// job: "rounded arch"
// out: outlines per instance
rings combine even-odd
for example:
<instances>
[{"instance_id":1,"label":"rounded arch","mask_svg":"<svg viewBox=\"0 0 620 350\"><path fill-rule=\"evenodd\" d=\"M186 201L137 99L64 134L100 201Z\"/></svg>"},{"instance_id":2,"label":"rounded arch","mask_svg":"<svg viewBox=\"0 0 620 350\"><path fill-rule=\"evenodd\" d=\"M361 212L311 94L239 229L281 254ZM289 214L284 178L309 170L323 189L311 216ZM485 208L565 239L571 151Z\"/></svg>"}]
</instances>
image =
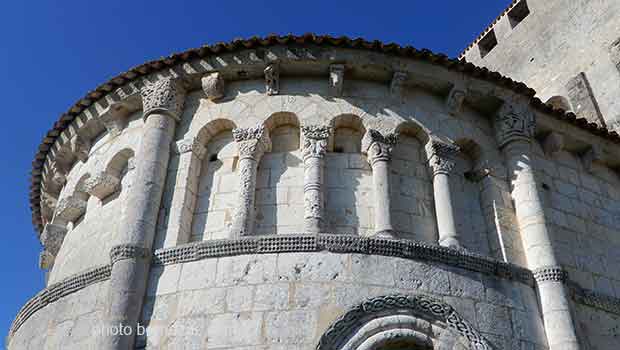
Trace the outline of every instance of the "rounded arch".
<instances>
[{"instance_id":1,"label":"rounded arch","mask_svg":"<svg viewBox=\"0 0 620 350\"><path fill-rule=\"evenodd\" d=\"M263 123L265 128L270 132L271 132L278 127L283 126L289 125L297 127L301 126L300 125L299 118L295 113L289 112L275 112L270 115Z\"/></svg>"},{"instance_id":2,"label":"rounded arch","mask_svg":"<svg viewBox=\"0 0 620 350\"><path fill-rule=\"evenodd\" d=\"M218 118L211 121L204 125L198 132L196 137L196 141L203 145L207 145L212 138L222 132L232 130L238 127L231 119Z\"/></svg>"},{"instance_id":3,"label":"rounded arch","mask_svg":"<svg viewBox=\"0 0 620 350\"><path fill-rule=\"evenodd\" d=\"M396 126L395 132L400 135L408 135L417 138L424 146L430 139L430 131L418 122L414 120L407 120L403 121Z\"/></svg>"},{"instance_id":4,"label":"rounded arch","mask_svg":"<svg viewBox=\"0 0 620 350\"><path fill-rule=\"evenodd\" d=\"M419 295L395 295L381 296L368 299L350 309L333 323L321 337L317 346L316 350L348 350L375 349L381 346L393 346L403 342L425 349L444 350L463 348L474 350L492 350L491 346L471 324L456 312L454 308L448 304L428 296Z\"/></svg>"},{"instance_id":5,"label":"rounded arch","mask_svg":"<svg viewBox=\"0 0 620 350\"><path fill-rule=\"evenodd\" d=\"M300 146L300 122L298 117L296 114L289 112L277 112L272 114L264 121L263 125L267 130L271 141L272 147L270 152L274 153L296 151Z\"/></svg>"},{"instance_id":6,"label":"rounded arch","mask_svg":"<svg viewBox=\"0 0 620 350\"><path fill-rule=\"evenodd\" d=\"M341 114L332 118L329 122L333 132L332 132L328 141L328 150L340 153L361 153L361 141L366 131L366 128L361 117L354 114Z\"/></svg>"},{"instance_id":7,"label":"rounded arch","mask_svg":"<svg viewBox=\"0 0 620 350\"><path fill-rule=\"evenodd\" d=\"M482 159L485 159L482 148L480 146L477 142L471 139L466 138L462 138L455 141L454 144L458 146L461 154L469 161L470 168L464 171L473 171L479 167Z\"/></svg>"},{"instance_id":8,"label":"rounded arch","mask_svg":"<svg viewBox=\"0 0 620 350\"><path fill-rule=\"evenodd\" d=\"M134 151L129 148L125 148L116 153L108 162L105 169L105 173L113 176L120 179L124 170L128 165L129 161L134 157Z\"/></svg>"}]
</instances>

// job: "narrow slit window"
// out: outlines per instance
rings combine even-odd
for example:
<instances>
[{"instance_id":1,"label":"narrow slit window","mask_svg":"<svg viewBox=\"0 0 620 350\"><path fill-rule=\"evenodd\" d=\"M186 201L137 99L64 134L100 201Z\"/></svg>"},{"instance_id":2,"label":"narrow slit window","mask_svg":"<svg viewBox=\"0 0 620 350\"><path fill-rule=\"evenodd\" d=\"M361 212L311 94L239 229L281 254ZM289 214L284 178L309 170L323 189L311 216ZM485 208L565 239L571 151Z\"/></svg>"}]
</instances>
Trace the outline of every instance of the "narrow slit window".
<instances>
[{"instance_id":1,"label":"narrow slit window","mask_svg":"<svg viewBox=\"0 0 620 350\"><path fill-rule=\"evenodd\" d=\"M482 58L484 58L497 44L497 39L494 30L492 29L480 40L478 44L480 53Z\"/></svg>"},{"instance_id":2,"label":"narrow slit window","mask_svg":"<svg viewBox=\"0 0 620 350\"><path fill-rule=\"evenodd\" d=\"M508 17L511 27L514 28L527 17L530 13L530 11L525 0L521 0L519 3L508 12Z\"/></svg>"}]
</instances>

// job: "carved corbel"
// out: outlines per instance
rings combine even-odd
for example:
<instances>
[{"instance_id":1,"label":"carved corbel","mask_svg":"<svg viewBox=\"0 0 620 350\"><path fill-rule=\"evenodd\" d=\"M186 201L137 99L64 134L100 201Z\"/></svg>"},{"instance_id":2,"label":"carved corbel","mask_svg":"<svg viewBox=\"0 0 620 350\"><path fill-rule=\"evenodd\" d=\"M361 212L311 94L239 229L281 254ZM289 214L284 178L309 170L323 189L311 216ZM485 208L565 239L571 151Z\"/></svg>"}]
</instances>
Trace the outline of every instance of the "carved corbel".
<instances>
[{"instance_id":1,"label":"carved corbel","mask_svg":"<svg viewBox=\"0 0 620 350\"><path fill-rule=\"evenodd\" d=\"M448 95L446 101L446 108L449 114L453 115L457 115L462 111L462 107L466 96L466 90L460 87L455 86L451 90Z\"/></svg>"},{"instance_id":2,"label":"carved corbel","mask_svg":"<svg viewBox=\"0 0 620 350\"><path fill-rule=\"evenodd\" d=\"M146 83L144 87L140 90L143 106L143 118L146 120L148 116L154 113L159 113L167 115L179 122L183 109L185 97L185 91L181 79L168 77L159 80L154 83Z\"/></svg>"},{"instance_id":3,"label":"carved corbel","mask_svg":"<svg viewBox=\"0 0 620 350\"><path fill-rule=\"evenodd\" d=\"M498 144L500 148L513 141L519 140L523 140L530 142L535 133L536 123L535 114L531 111L527 105L523 104L504 103L496 115L495 120L495 131Z\"/></svg>"},{"instance_id":4,"label":"carved corbel","mask_svg":"<svg viewBox=\"0 0 620 350\"><path fill-rule=\"evenodd\" d=\"M398 72L394 72L390 85L390 94L392 98L401 98L402 96L403 89L406 81L409 75L405 72L397 71Z\"/></svg>"},{"instance_id":5,"label":"carved corbel","mask_svg":"<svg viewBox=\"0 0 620 350\"><path fill-rule=\"evenodd\" d=\"M600 147L596 145L592 145L581 157L582 162L584 169L588 172L593 172L593 164L596 162L601 162L603 158L603 153Z\"/></svg>"},{"instance_id":6,"label":"carved corbel","mask_svg":"<svg viewBox=\"0 0 620 350\"><path fill-rule=\"evenodd\" d=\"M273 63L268 65L264 70L266 89L267 95L275 95L279 94L280 90L280 71L278 63Z\"/></svg>"},{"instance_id":7,"label":"carved corbel","mask_svg":"<svg viewBox=\"0 0 620 350\"><path fill-rule=\"evenodd\" d=\"M45 269L51 269L65 237L67 232L66 227L54 224L46 224L40 237L40 240L44 248L40 255L39 264L40 268Z\"/></svg>"},{"instance_id":8,"label":"carved corbel","mask_svg":"<svg viewBox=\"0 0 620 350\"><path fill-rule=\"evenodd\" d=\"M185 139L178 141L173 145L173 149L175 153L180 155L186 153L191 152L199 159L203 159L206 154L207 150L205 146L200 143L196 138L191 139Z\"/></svg>"},{"instance_id":9,"label":"carved corbel","mask_svg":"<svg viewBox=\"0 0 620 350\"><path fill-rule=\"evenodd\" d=\"M77 159L83 162L87 162L90 151L91 146L91 142L84 137L80 135L77 135L71 139L70 143L70 147L71 151Z\"/></svg>"},{"instance_id":10,"label":"carved corbel","mask_svg":"<svg viewBox=\"0 0 620 350\"><path fill-rule=\"evenodd\" d=\"M544 140L542 146L545 153L549 156L553 156L564 149L564 136L556 132L551 132Z\"/></svg>"},{"instance_id":11,"label":"carved corbel","mask_svg":"<svg viewBox=\"0 0 620 350\"><path fill-rule=\"evenodd\" d=\"M64 186L66 183L66 179L67 171L66 167L62 164L56 161L52 161L50 164L51 178L54 183L55 184L60 187Z\"/></svg>"},{"instance_id":12,"label":"carved corbel","mask_svg":"<svg viewBox=\"0 0 620 350\"><path fill-rule=\"evenodd\" d=\"M219 72L215 72L202 77L201 80L202 88L206 96L209 100L213 101L217 100L221 98L225 95L225 82L222 76Z\"/></svg>"},{"instance_id":13,"label":"carved corbel","mask_svg":"<svg viewBox=\"0 0 620 350\"><path fill-rule=\"evenodd\" d=\"M364 153L366 153L368 161L371 165L378 161L389 161L391 158L393 149L398 139L398 134L394 133L387 134L385 135L378 131L373 129L369 129L362 139L362 149Z\"/></svg>"},{"instance_id":14,"label":"carved corbel","mask_svg":"<svg viewBox=\"0 0 620 350\"><path fill-rule=\"evenodd\" d=\"M328 68L330 69L329 78L329 94L332 96L342 96L344 85L344 78L345 66L342 64L333 64Z\"/></svg>"},{"instance_id":15,"label":"carved corbel","mask_svg":"<svg viewBox=\"0 0 620 350\"><path fill-rule=\"evenodd\" d=\"M62 199L57 203L55 215L55 219L59 219L68 222L73 222L82 216L86 211L87 202L83 199L79 198L76 196L71 196Z\"/></svg>"},{"instance_id":16,"label":"carved corbel","mask_svg":"<svg viewBox=\"0 0 620 350\"><path fill-rule=\"evenodd\" d=\"M120 179L116 177L105 172L101 172L87 179L84 184L84 190L85 192L102 200L117 191L120 187Z\"/></svg>"},{"instance_id":17,"label":"carved corbel","mask_svg":"<svg viewBox=\"0 0 620 350\"><path fill-rule=\"evenodd\" d=\"M128 117L130 112L126 105L121 102L111 104L101 115L100 118L110 137L115 137L119 135L126 126Z\"/></svg>"}]
</instances>

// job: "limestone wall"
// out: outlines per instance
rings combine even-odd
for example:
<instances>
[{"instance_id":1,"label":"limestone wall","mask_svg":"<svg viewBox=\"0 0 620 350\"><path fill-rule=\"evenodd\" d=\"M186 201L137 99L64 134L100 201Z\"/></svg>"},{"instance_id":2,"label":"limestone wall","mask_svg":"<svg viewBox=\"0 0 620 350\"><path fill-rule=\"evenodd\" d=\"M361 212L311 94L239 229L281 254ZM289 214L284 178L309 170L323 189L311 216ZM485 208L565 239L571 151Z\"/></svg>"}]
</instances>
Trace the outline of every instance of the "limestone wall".
<instances>
[{"instance_id":1,"label":"limestone wall","mask_svg":"<svg viewBox=\"0 0 620 350\"><path fill-rule=\"evenodd\" d=\"M563 96L573 104L569 107L585 117L598 114L590 106L590 94L585 86L580 87L581 92L575 90L573 81L583 71L591 88L592 95L600 108L600 113L610 126L615 127L620 111L617 97L620 93L620 58L618 46L620 23L617 19L620 13L620 3L614 0L597 1L583 0L564 1L560 0L527 0L530 14L517 25L513 27L509 16L504 16L493 26L498 45L482 58L478 43L467 50L464 57L470 62L504 74L516 80L524 82L536 90L540 98L545 101L554 96Z\"/></svg>"},{"instance_id":2,"label":"limestone wall","mask_svg":"<svg viewBox=\"0 0 620 350\"><path fill-rule=\"evenodd\" d=\"M349 308L370 297L397 293L412 294L421 293L434 296L453 306L468 321L473 324L498 350L523 347L544 348L546 342L534 290L529 286L441 265L434 265L397 258L350 254L314 253L283 254L247 255L206 260L157 268L152 271L147 299L142 318L147 327L147 334L138 341L138 347L148 349L178 349L184 347L219 349L314 349L320 337L331 324Z\"/></svg>"}]
</instances>

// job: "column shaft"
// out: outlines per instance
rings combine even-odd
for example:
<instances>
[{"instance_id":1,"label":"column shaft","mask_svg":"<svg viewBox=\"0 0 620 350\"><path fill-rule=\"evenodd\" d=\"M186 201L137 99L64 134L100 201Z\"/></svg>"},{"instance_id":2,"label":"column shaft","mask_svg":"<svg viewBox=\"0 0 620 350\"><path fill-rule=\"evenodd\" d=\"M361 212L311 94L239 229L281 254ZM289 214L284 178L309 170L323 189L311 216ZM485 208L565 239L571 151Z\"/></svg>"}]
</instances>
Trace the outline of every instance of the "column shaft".
<instances>
[{"instance_id":1,"label":"column shaft","mask_svg":"<svg viewBox=\"0 0 620 350\"><path fill-rule=\"evenodd\" d=\"M302 126L303 144L304 178L304 204L305 208L304 221L304 231L312 233L321 232L324 228L324 159L327 148L327 140L332 128L320 126L311 125L309 126Z\"/></svg>"}]
</instances>

